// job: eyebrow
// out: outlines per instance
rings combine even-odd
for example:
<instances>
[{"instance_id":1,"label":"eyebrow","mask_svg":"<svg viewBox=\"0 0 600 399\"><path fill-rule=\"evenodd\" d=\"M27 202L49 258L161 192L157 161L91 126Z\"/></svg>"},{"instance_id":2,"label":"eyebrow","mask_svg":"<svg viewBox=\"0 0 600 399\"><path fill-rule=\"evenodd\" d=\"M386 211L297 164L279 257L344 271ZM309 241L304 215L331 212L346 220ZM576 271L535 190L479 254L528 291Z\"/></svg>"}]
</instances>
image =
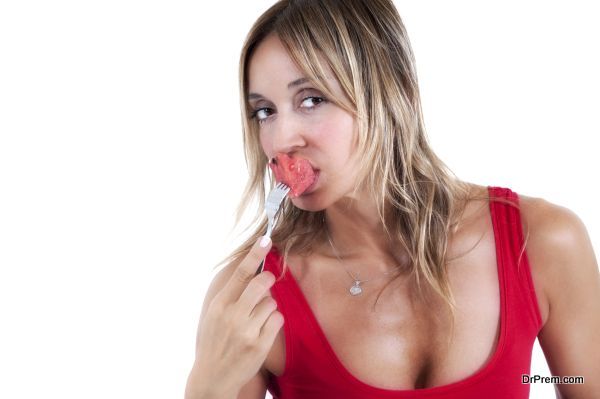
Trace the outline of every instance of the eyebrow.
<instances>
[{"instance_id":1,"label":"eyebrow","mask_svg":"<svg viewBox=\"0 0 600 399\"><path fill-rule=\"evenodd\" d=\"M290 82L287 86L287 88L290 89L294 87L298 86L304 83L309 82L309 78L303 77ZM264 98L264 96L260 94L256 93L249 93L247 99L248 100L263 98Z\"/></svg>"}]
</instances>

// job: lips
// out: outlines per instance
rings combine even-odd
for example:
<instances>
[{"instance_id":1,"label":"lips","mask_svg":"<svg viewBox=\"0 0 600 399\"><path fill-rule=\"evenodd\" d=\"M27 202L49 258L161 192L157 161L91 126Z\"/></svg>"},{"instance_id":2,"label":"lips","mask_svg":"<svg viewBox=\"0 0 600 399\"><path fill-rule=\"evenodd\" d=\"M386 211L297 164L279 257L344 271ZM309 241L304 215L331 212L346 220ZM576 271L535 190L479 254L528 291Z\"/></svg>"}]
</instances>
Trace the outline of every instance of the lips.
<instances>
[{"instance_id":1,"label":"lips","mask_svg":"<svg viewBox=\"0 0 600 399\"><path fill-rule=\"evenodd\" d=\"M319 169L315 169L310 161L301 157L291 157L284 153L279 153L270 161L269 166L275 176L276 181L284 183L290 187L290 197L294 198L301 195L315 184Z\"/></svg>"}]
</instances>

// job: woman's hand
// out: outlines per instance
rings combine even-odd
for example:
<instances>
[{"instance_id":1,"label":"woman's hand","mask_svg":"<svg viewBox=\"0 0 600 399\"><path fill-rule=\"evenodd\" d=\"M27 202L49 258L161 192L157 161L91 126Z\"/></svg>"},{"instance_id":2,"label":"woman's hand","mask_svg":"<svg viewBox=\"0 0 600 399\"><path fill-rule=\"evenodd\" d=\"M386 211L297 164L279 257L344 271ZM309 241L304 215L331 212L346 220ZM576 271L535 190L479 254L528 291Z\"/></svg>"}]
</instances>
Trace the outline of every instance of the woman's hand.
<instances>
[{"instance_id":1,"label":"woman's hand","mask_svg":"<svg viewBox=\"0 0 600 399\"><path fill-rule=\"evenodd\" d=\"M229 279L209 302L204 315L200 320L196 342L196 359L186 387L186 399L210 397L236 397L239 390L258 373L284 321L281 313L276 310L276 302L268 293L275 280L275 276L269 271L254 275L261 261L267 254L271 246L270 239L266 247L260 247L260 238L248 254L233 271Z\"/></svg>"}]
</instances>

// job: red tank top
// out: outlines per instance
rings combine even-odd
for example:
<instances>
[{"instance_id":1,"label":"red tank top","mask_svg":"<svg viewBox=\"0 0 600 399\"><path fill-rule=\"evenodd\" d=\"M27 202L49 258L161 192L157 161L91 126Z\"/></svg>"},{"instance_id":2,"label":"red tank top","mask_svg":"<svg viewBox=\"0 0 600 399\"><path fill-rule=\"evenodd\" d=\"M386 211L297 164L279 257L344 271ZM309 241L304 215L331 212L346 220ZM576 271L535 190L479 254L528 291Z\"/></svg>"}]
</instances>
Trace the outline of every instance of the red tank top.
<instances>
[{"instance_id":1,"label":"red tank top","mask_svg":"<svg viewBox=\"0 0 600 399\"><path fill-rule=\"evenodd\" d=\"M523 252L519 268L517 262L523 241L523 232L518 209L507 204L489 201L495 240L498 276L500 292L500 333L495 352L484 366L467 378L446 385L414 390L389 390L368 385L351 374L344 366L334 352L293 275L288 268L282 279L271 288L271 293L285 319L284 328L286 358L284 373L279 376L271 375L267 388L274 399L371 399L375 398L394 399L419 398L438 399L526 399L529 394L529 384L521 384L521 374L529 374L533 344L541 327L541 319L526 252ZM279 250L273 246L265 261L265 269L279 276L282 270ZM518 195L507 188L488 186L489 194L509 199L518 204Z\"/></svg>"}]
</instances>

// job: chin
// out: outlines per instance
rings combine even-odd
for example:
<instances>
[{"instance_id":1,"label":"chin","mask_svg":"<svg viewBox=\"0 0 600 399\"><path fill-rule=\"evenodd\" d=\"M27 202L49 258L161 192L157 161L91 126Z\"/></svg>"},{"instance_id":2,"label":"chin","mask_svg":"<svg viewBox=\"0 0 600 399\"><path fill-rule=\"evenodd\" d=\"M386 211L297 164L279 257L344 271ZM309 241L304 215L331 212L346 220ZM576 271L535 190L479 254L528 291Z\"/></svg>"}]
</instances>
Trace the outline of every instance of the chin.
<instances>
[{"instance_id":1,"label":"chin","mask_svg":"<svg viewBox=\"0 0 600 399\"><path fill-rule=\"evenodd\" d=\"M316 192L312 192L314 193L299 196L295 198L290 198L294 206L302 210L310 212L316 212L324 210L326 207L322 205L322 201L317 200Z\"/></svg>"}]
</instances>

